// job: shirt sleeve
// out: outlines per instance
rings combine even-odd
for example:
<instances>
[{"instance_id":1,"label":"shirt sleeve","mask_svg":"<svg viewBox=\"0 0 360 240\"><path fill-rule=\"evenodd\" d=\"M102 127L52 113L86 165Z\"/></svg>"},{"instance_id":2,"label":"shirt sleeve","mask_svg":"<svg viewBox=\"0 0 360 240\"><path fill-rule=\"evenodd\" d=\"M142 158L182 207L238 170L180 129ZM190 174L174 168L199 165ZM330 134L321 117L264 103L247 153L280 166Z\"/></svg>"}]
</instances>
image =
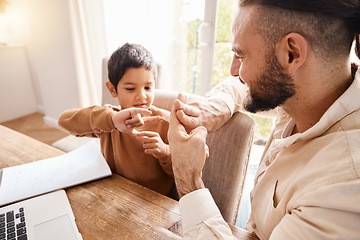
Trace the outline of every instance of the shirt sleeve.
<instances>
[{"instance_id":1,"label":"shirt sleeve","mask_svg":"<svg viewBox=\"0 0 360 240\"><path fill-rule=\"evenodd\" d=\"M211 104L213 100L220 100L224 102L230 110L232 116L233 113L238 111L247 112L244 108L242 103L247 93L247 87L241 83L238 77L228 77L228 78L219 83L206 94L206 98ZM276 115L276 111L272 110L268 110L270 111L259 112L254 115L263 117L274 118Z\"/></svg>"},{"instance_id":2,"label":"shirt sleeve","mask_svg":"<svg viewBox=\"0 0 360 240\"><path fill-rule=\"evenodd\" d=\"M183 239L236 239L232 234L231 229L222 217L220 212L213 199L208 189L204 188L205 189L200 189L190 193L182 197L179 202L180 210L182 216L183 230Z\"/></svg>"},{"instance_id":3,"label":"shirt sleeve","mask_svg":"<svg viewBox=\"0 0 360 240\"><path fill-rule=\"evenodd\" d=\"M114 107L107 105L101 107L97 105L81 109L70 109L65 111L59 118L58 122L61 127L66 130L73 135L80 137L98 137L101 133L113 131L115 128L112 122L112 114L116 111L120 111Z\"/></svg>"},{"instance_id":4,"label":"shirt sleeve","mask_svg":"<svg viewBox=\"0 0 360 240\"><path fill-rule=\"evenodd\" d=\"M246 86L241 83L238 77L228 77L228 78L219 83L209 91L206 95L206 99L210 102L214 99L219 99L223 101L229 108L231 112L231 116L234 112L241 110L243 110L242 107L242 100L246 93Z\"/></svg>"}]
</instances>

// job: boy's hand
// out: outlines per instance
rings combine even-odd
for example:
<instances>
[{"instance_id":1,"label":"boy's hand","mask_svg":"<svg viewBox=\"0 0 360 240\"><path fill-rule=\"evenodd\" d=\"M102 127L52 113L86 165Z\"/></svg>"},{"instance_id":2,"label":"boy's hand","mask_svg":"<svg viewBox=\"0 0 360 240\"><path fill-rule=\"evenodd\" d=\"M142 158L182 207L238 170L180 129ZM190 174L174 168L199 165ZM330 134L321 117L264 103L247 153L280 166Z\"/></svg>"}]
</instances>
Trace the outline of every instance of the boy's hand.
<instances>
[{"instance_id":1,"label":"boy's hand","mask_svg":"<svg viewBox=\"0 0 360 240\"><path fill-rule=\"evenodd\" d=\"M165 144L162 140L160 136L157 132L147 131L141 131L134 133L134 134L138 140L142 141L143 146L145 154L150 154L154 156L154 157L158 159L166 157L170 155L170 150L169 145Z\"/></svg>"},{"instance_id":2,"label":"boy's hand","mask_svg":"<svg viewBox=\"0 0 360 240\"><path fill-rule=\"evenodd\" d=\"M137 131L133 128L142 126L145 122L156 121L160 120L162 118L159 116L150 116L152 112L146 109L136 108L127 108L129 109L124 109L118 112L115 112L112 116L112 121L114 125L120 132L124 133L133 134L137 132Z\"/></svg>"}]
</instances>

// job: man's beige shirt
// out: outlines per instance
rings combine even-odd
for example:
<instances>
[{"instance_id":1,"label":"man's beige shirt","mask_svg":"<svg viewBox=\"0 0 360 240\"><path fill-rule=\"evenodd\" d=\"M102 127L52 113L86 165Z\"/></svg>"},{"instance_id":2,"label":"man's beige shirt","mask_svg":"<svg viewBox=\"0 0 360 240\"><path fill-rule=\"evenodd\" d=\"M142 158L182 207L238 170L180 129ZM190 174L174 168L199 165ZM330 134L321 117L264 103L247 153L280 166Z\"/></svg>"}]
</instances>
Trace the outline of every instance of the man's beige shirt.
<instances>
[{"instance_id":1,"label":"man's beige shirt","mask_svg":"<svg viewBox=\"0 0 360 240\"><path fill-rule=\"evenodd\" d=\"M281 108L277 108L277 120L274 129L266 147L256 175L254 188L251 194L251 201L252 211L246 229L255 232L260 239L360 239L360 73L359 68L353 83L341 97L330 107L317 124L303 133L291 134L294 127L294 122ZM180 208L183 219L184 239L230 239L231 232L222 218L207 188L190 193L180 200ZM231 78L224 81L209 94L208 98L214 98L220 90L219 96L227 96L223 99L233 111L239 110L241 100L238 80Z\"/></svg>"}]
</instances>

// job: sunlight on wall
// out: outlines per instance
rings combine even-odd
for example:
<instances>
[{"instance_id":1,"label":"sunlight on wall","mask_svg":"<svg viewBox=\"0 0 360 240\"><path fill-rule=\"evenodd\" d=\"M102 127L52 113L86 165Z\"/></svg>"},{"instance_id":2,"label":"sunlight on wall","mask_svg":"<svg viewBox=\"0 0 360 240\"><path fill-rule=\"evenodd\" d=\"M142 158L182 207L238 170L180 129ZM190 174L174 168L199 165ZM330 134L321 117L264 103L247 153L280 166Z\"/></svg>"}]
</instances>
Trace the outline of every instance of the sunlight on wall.
<instances>
[{"instance_id":1,"label":"sunlight on wall","mask_svg":"<svg viewBox=\"0 0 360 240\"><path fill-rule=\"evenodd\" d=\"M107 39L108 55L127 42L141 44L153 54L155 61L161 65L162 69L162 79L170 79L173 81L161 81L158 87L169 89L175 89L175 84L179 82L173 77L186 80L187 28L186 22L195 18L203 18L204 10L204 1L195 0L175 0L171 1L165 0L140 0L126 1L104 0L104 6L105 26Z\"/></svg>"},{"instance_id":2,"label":"sunlight on wall","mask_svg":"<svg viewBox=\"0 0 360 240\"><path fill-rule=\"evenodd\" d=\"M350 58L351 62L354 62L360 65L360 59L356 56L354 48L355 48L355 41L352 46Z\"/></svg>"},{"instance_id":3,"label":"sunlight on wall","mask_svg":"<svg viewBox=\"0 0 360 240\"><path fill-rule=\"evenodd\" d=\"M126 42L142 44L151 51L154 56L156 56L159 61L165 60L163 54L165 48L166 51L167 44L171 38L171 11L168 9L172 9L171 3L172 1L163 0L147 1L149 0L120 1L104 0L105 23L107 36L109 55L115 50Z\"/></svg>"},{"instance_id":4,"label":"sunlight on wall","mask_svg":"<svg viewBox=\"0 0 360 240\"><path fill-rule=\"evenodd\" d=\"M0 45L23 45L26 41L28 37L27 15L25 10L26 6L20 1L13 1L6 9L5 13L0 13Z\"/></svg>"}]
</instances>

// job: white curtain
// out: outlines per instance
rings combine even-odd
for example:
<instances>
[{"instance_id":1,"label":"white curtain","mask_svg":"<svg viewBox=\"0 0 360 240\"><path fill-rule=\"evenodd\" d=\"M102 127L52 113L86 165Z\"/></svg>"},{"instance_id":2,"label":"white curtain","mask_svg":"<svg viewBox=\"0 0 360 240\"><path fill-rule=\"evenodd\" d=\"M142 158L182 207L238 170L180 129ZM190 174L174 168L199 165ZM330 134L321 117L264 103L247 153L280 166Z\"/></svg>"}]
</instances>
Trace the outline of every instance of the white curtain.
<instances>
[{"instance_id":1,"label":"white curtain","mask_svg":"<svg viewBox=\"0 0 360 240\"><path fill-rule=\"evenodd\" d=\"M101 104L101 91L102 93L101 72L102 60L107 54L106 37L105 32L104 21L103 0L68 0L70 9L70 17L72 28L73 45L75 54L75 60L81 107L84 107L95 104Z\"/></svg>"}]
</instances>

